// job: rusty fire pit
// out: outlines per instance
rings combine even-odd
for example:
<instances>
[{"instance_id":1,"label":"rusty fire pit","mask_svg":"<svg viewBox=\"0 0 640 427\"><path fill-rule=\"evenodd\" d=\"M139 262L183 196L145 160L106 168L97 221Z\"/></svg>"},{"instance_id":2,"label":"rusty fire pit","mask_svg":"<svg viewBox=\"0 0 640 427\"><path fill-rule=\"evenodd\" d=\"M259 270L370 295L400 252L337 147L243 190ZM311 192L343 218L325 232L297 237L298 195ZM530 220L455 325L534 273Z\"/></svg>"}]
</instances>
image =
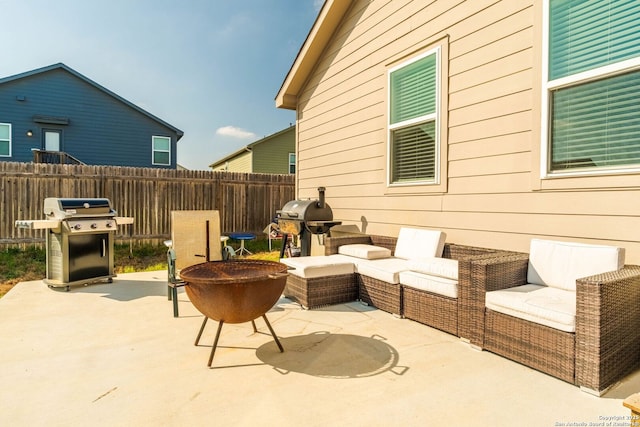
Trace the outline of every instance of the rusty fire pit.
<instances>
[{"instance_id":1,"label":"rusty fire pit","mask_svg":"<svg viewBox=\"0 0 640 427\"><path fill-rule=\"evenodd\" d=\"M242 323L254 320L259 317L263 318L281 352L283 349L265 314L278 301L285 287L287 275L287 266L278 262L255 260L233 260L208 262L187 267L180 272L181 279L186 282L185 290L192 303L205 317L194 345L198 344L208 318L219 321L218 328L208 363L209 368L213 359L223 323Z\"/></svg>"}]
</instances>

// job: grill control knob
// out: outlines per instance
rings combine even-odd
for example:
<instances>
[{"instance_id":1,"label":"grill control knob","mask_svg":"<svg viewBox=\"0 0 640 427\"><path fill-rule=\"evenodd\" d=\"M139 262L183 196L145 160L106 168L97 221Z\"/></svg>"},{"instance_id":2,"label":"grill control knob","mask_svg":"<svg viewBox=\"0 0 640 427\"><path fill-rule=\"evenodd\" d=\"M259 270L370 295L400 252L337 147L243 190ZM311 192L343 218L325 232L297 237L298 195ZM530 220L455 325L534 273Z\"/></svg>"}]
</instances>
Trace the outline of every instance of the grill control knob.
<instances>
[{"instance_id":1,"label":"grill control knob","mask_svg":"<svg viewBox=\"0 0 640 427\"><path fill-rule=\"evenodd\" d=\"M96 229L97 228L97 224L96 223L92 223L91 226L92 229Z\"/></svg>"},{"instance_id":2,"label":"grill control knob","mask_svg":"<svg viewBox=\"0 0 640 427\"><path fill-rule=\"evenodd\" d=\"M82 228L81 224L76 224L72 227L76 230L80 230Z\"/></svg>"},{"instance_id":3,"label":"grill control knob","mask_svg":"<svg viewBox=\"0 0 640 427\"><path fill-rule=\"evenodd\" d=\"M111 228L113 225L109 220L106 224L107 229L108 228Z\"/></svg>"}]
</instances>

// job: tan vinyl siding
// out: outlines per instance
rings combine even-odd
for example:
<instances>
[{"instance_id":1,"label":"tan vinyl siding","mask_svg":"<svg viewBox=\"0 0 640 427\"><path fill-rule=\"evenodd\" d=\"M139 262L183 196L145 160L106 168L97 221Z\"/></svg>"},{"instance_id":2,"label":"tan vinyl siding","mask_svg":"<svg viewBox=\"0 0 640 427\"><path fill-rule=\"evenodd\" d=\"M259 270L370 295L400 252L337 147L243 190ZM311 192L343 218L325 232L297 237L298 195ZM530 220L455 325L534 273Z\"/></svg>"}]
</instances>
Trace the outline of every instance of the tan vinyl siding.
<instances>
[{"instance_id":1,"label":"tan vinyl siding","mask_svg":"<svg viewBox=\"0 0 640 427\"><path fill-rule=\"evenodd\" d=\"M366 232L393 235L403 226L438 228L446 231L449 242L527 251L530 238L535 237L626 246L628 263L640 264L640 176L632 174L603 177L540 180L541 65L542 3L536 0L510 1L483 0L469 1L358 0L353 2L298 96L298 198L316 197L318 186L325 186L327 200L333 209L335 219L349 224L366 225ZM386 73L390 65L409 59L437 43L442 43L447 51L444 101L446 130L442 137L442 149L447 156L444 191L428 194L426 186L412 186L395 193L387 185L387 112Z\"/></svg>"},{"instance_id":2,"label":"tan vinyl siding","mask_svg":"<svg viewBox=\"0 0 640 427\"><path fill-rule=\"evenodd\" d=\"M239 172L252 173L252 152L245 152L227 161L226 171L235 172Z\"/></svg>"}]
</instances>

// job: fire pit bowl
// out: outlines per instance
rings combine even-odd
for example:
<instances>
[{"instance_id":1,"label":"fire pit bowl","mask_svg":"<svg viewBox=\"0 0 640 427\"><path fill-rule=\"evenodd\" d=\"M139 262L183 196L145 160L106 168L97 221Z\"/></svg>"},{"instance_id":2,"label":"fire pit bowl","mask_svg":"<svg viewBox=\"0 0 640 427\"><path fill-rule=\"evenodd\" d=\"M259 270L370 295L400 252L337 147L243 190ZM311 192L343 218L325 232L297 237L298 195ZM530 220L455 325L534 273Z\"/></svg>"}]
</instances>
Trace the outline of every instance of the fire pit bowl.
<instances>
[{"instance_id":1,"label":"fire pit bowl","mask_svg":"<svg viewBox=\"0 0 640 427\"><path fill-rule=\"evenodd\" d=\"M282 294L288 274L286 265L278 262L255 260L232 260L230 261L213 261L187 267L180 272L181 279L186 283L185 290L192 303L205 317L195 344L198 344L208 318L218 321L219 325L209 361L210 367L214 355L222 326L225 322L230 323L242 323L254 320L259 317L263 317L281 352L283 350L265 314L275 304Z\"/></svg>"}]
</instances>

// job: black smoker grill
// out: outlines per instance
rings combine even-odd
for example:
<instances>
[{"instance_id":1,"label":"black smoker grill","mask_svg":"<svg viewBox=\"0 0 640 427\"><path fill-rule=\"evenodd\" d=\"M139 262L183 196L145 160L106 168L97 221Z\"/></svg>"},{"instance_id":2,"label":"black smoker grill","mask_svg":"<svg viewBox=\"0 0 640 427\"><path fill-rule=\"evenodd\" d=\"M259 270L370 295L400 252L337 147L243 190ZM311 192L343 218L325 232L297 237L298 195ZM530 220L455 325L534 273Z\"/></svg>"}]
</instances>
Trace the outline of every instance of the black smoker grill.
<instances>
[{"instance_id":1,"label":"black smoker grill","mask_svg":"<svg viewBox=\"0 0 640 427\"><path fill-rule=\"evenodd\" d=\"M286 203L281 211L277 211L278 221L278 225L282 233L286 235L297 235L300 241L300 256L309 256L311 252L311 235L315 234L319 235L328 233L329 229L335 225L342 224L333 220L333 214L331 208L325 201L325 187L318 187L319 197L317 200L293 200Z\"/></svg>"},{"instance_id":2,"label":"black smoker grill","mask_svg":"<svg viewBox=\"0 0 640 427\"><path fill-rule=\"evenodd\" d=\"M65 287L68 292L70 285L78 285L106 279L110 282L114 276L113 245L117 225L133 223L133 218L117 217L108 199L96 198L45 198L44 203L45 220L18 220L15 225L19 228L36 229L46 229L46 278L44 282L51 287Z\"/></svg>"}]
</instances>

